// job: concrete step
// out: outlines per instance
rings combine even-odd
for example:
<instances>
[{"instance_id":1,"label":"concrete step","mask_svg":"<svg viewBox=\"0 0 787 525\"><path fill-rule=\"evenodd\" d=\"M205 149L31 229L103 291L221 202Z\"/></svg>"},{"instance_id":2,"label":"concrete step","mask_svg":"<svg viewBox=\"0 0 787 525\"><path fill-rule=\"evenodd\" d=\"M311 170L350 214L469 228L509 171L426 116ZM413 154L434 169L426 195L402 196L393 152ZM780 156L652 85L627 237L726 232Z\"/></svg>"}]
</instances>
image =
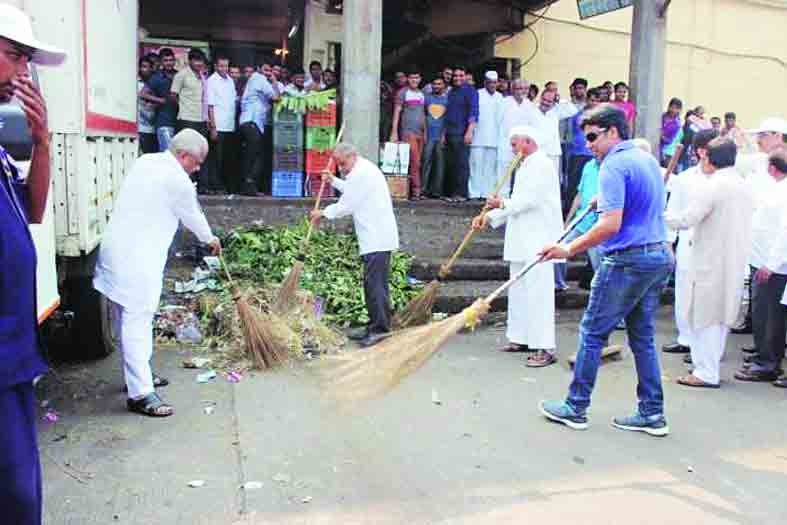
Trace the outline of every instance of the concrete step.
<instances>
[{"instance_id":1,"label":"concrete step","mask_svg":"<svg viewBox=\"0 0 787 525\"><path fill-rule=\"evenodd\" d=\"M460 312L480 297L484 297L492 292L505 281L499 280L492 281L448 281L441 286L434 307L434 312L442 312L451 314ZM589 292L572 286L569 290L556 295L556 308L569 309L584 308L587 304ZM493 302L490 310L494 312L505 311L507 307L507 298L504 294Z\"/></svg>"},{"instance_id":2,"label":"concrete step","mask_svg":"<svg viewBox=\"0 0 787 525\"><path fill-rule=\"evenodd\" d=\"M501 259L487 259L461 258L455 262L446 281L476 281L505 280L509 277L509 264ZM427 281L435 279L445 258L418 258L414 261L410 271L410 275L420 280ZM568 263L567 277L568 281L578 281L581 272L585 264L583 261L573 260Z\"/></svg>"}]
</instances>

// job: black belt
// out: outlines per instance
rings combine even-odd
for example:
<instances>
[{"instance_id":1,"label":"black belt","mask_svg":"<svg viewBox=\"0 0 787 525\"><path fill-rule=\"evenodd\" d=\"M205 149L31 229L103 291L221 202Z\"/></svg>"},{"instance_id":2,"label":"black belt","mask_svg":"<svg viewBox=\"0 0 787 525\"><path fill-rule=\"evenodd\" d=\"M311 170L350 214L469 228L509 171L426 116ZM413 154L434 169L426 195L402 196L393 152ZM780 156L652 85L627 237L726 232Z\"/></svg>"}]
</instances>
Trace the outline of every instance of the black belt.
<instances>
[{"instance_id":1,"label":"black belt","mask_svg":"<svg viewBox=\"0 0 787 525\"><path fill-rule=\"evenodd\" d=\"M603 255L607 256L620 255L638 252L645 252L654 251L657 249L664 249L668 246L666 242L658 242L624 248L607 252Z\"/></svg>"}]
</instances>

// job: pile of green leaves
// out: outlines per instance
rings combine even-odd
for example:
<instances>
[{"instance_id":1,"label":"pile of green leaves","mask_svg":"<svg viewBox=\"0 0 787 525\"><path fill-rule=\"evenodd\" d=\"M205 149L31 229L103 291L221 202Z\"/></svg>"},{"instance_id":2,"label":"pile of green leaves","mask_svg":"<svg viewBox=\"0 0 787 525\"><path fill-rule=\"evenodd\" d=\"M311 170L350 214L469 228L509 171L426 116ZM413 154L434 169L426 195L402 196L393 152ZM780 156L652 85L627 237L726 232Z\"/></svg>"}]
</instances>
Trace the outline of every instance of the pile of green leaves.
<instances>
[{"instance_id":1,"label":"pile of green leaves","mask_svg":"<svg viewBox=\"0 0 787 525\"><path fill-rule=\"evenodd\" d=\"M292 96L288 94L283 94L279 100L274 105L274 112L277 113L280 111L285 110L301 114L304 114L309 111L322 111L330 102L336 98L336 89L330 89L325 91L313 92L299 96Z\"/></svg>"},{"instance_id":2,"label":"pile of green leaves","mask_svg":"<svg viewBox=\"0 0 787 525\"><path fill-rule=\"evenodd\" d=\"M354 235L345 234L325 229L313 230L305 258L301 286L323 300L324 313L328 320L341 325L362 325L368 323L363 290L363 266L358 253L357 241ZM252 227L232 231L226 239L224 256L228 267L233 277L252 280L261 286L274 287L279 285L294 265L307 231L307 221L296 226ZM402 308L418 292L418 288L408 284L407 276L412 260L411 256L403 252L394 252L391 263L390 290L394 311Z\"/></svg>"}]
</instances>

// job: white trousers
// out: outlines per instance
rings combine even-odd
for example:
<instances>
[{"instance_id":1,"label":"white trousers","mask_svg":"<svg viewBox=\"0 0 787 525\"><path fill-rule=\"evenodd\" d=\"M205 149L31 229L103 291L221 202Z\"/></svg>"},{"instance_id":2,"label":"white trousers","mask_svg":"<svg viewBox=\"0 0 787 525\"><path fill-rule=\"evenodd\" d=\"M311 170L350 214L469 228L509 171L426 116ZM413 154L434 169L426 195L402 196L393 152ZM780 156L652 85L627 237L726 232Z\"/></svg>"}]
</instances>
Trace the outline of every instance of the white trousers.
<instances>
[{"instance_id":1,"label":"white trousers","mask_svg":"<svg viewBox=\"0 0 787 525\"><path fill-rule=\"evenodd\" d=\"M110 305L112 309L112 319L116 332L119 336L124 368L125 380L129 399L137 399L154 392L153 378L150 363L153 351L153 324L154 312L144 311L140 312L128 310L123 306L110 301Z\"/></svg>"},{"instance_id":2,"label":"white trousers","mask_svg":"<svg viewBox=\"0 0 787 525\"><path fill-rule=\"evenodd\" d=\"M561 166L561 155L548 155L548 157L552 162L555 169L555 173L558 175L561 187L561 190L564 186L565 179Z\"/></svg>"},{"instance_id":3,"label":"white trousers","mask_svg":"<svg viewBox=\"0 0 787 525\"><path fill-rule=\"evenodd\" d=\"M691 346L692 330L688 320L688 309L689 305L682 303L686 302L681 298L690 296L684 288L692 285L688 278L688 271L682 271L678 266L675 276L675 304L674 308L675 320L678 333L677 342L684 346Z\"/></svg>"},{"instance_id":4,"label":"white trousers","mask_svg":"<svg viewBox=\"0 0 787 525\"><path fill-rule=\"evenodd\" d=\"M694 367L692 374L696 377L707 383L714 384L718 384L720 380L720 362L724 353L729 327L722 324L718 324L693 331L690 344L691 350L691 356Z\"/></svg>"},{"instance_id":5,"label":"white trousers","mask_svg":"<svg viewBox=\"0 0 787 525\"><path fill-rule=\"evenodd\" d=\"M469 160L470 174L468 184L468 194L469 198L484 198L492 195L497 181L497 147L471 146Z\"/></svg>"},{"instance_id":6,"label":"white trousers","mask_svg":"<svg viewBox=\"0 0 787 525\"><path fill-rule=\"evenodd\" d=\"M511 286L508 291L508 302L507 337L510 342L528 346L534 349L541 349L553 351L556 347L555 324L555 302L553 272L553 263L542 263L537 265L522 278ZM510 271L511 277L525 266L526 262L510 262Z\"/></svg>"}]
</instances>

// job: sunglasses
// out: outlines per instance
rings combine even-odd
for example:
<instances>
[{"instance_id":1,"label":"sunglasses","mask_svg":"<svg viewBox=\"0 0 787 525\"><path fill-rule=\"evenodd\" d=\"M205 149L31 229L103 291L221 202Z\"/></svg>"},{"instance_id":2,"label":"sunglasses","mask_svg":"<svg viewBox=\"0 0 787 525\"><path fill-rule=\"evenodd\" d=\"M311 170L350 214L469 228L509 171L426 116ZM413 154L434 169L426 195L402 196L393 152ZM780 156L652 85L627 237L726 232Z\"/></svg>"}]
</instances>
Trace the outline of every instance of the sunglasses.
<instances>
[{"instance_id":1,"label":"sunglasses","mask_svg":"<svg viewBox=\"0 0 787 525\"><path fill-rule=\"evenodd\" d=\"M598 132L590 132L586 134L586 138L587 142L592 143L596 141L601 134L607 131L607 129L599 129Z\"/></svg>"}]
</instances>

